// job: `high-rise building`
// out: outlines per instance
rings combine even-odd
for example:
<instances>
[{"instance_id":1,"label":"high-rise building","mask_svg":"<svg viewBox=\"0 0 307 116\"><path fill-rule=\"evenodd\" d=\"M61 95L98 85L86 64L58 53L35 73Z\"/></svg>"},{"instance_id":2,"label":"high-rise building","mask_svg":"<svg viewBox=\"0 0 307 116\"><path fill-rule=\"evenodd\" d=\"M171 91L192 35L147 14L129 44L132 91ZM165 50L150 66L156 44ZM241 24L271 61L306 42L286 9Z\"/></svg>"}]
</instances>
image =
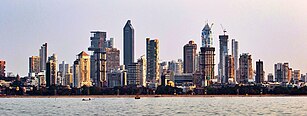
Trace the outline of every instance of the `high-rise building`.
<instances>
[{"instance_id":1,"label":"high-rise building","mask_svg":"<svg viewBox=\"0 0 307 116\"><path fill-rule=\"evenodd\" d=\"M184 54L183 52L184 56L183 56L184 58L184 71L182 72L187 73L193 73L195 70L195 57L197 53L197 44L192 40L193 41L188 41L190 42L183 47Z\"/></svg>"},{"instance_id":2,"label":"high-rise building","mask_svg":"<svg viewBox=\"0 0 307 116\"><path fill-rule=\"evenodd\" d=\"M263 83L264 81L264 75L263 64L263 60L262 62L259 58L259 61L256 62L256 71L255 82L258 83Z\"/></svg>"},{"instance_id":3,"label":"high-rise building","mask_svg":"<svg viewBox=\"0 0 307 116\"><path fill-rule=\"evenodd\" d=\"M40 70L42 71L46 70L47 57L48 53L47 55L48 50L47 47L47 43L44 43L41 47L39 51L40 63Z\"/></svg>"},{"instance_id":4,"label":"high-rise building","mask_svg":"<svg viewBox=\"0 0 307 116\"><path fill-rule=\"evenodd\" d=\"M225 32L224 35L220 35L219 38L219 44L220 42L219 46L220 44L219 48L220 46L219 50L220 52L219 56L220 56L218 72L219 73L218 82L224 82L226 81L225 68L225 58L228 54L228 35L225 35Z\"/></svg>"},{"instance_id":5,"label":"high-rise building","mask_svg":"<svg viewBox=\"0 0 307 116\"><path fill-rule=\"evenodd\" d=\"M147 64L147 81L154 82L154 83L158 82L159 76L159 43L158 39L150 40L150 38L146 38L146 52L147 56L146 54Z\"/></svg>"},{"instance_id":6,"label":"high-rise building","mask_svg":"<svg viewBox=\"0 0 307 116\"><path fill-rule=\"evenodd\" d=\"M182 66L183 64L181 59L176 60L178 61L173 60L169 62L168 63L168 70L174 73L175 74L182 74L183 73L182 68L183 70Z\"/></svg>"},{"instance_id":7,"label":"high-rise building","mask_svg":"<svg viewBox=\"0 0 307 116\"><path fill-rule=\"evenodd\" d=\"M46 87L55 86L58 84L57 81L57 56L54 54L48 58L48 62L46 64Z\"/></svg>"},{"instance_id":8,"label":"high-rise building","mask_svg":"<svg viewBox=\"0 0 307 116\"><path fill-rule=\"evenodd\" d=\"M289 79L288 75L289 76L288 72L289 74L289 70L290 66L289 68L289 63L284 63L283 66L282 70L283 68L283 81L282 82L288 83L288 77Z\"/></svg>"},{"instance_id":9,"label":"high-rise building","mask_svg":"<svg viewBox=\"0 0 307 116\"><path fill-rule=\"evenodd\" d=\"M234 74L235 70L234 65L234 57L231 55L226 55L225 58L225 80L222 81L222 83L229 83L229 79L233 80L230 82L235 83L234 80L235 80L234 77L235 79Z\"/></svg>"},{"instance_id":10,"label":"high-rise building","mask_svg":"<svg viewBox=\"0 0 307 116\"><path fill-rule=\"evenodd\" d=\"M145 88L147 84L146 83L146 74L147 64L145 55L142 55L137 61L140 66L140 79L141 77L140 81L140 85L144 86Z\"/></svg>"},{"instance_id":11,"label":"high-rise building","mask_svg":"<svg viewBox=\"0 0 307 116\"><path fill-rule=\"evenodd\" d=\"M65 84L63 85L66 85L67 87L67 85L72 87L73 85L73 66L70 66L68 71L65 76Z\"/></svg>"},{"instance_id":12,"label":"high-rise building","mask_svg":"<svg viewBox=\"0 0 307 116\"><path fill-rule=\"evenodd\" d=\"M251 55L248 54L248 53L244 53L240 55L239 62L239 68L240 76L239 83L244 83L244 84L248 83L249 78L250 79L253 79L253 73L252 64L252 60Z\"/></svg>"},{"instance_id":13,"label":"high-rise building","mask_svg":"<svg viewBox=\"0 0 307 116\"><path fill-rule=\"evenodd\" d=\"M111 72L111 70L117 70L120 66L120 51L116 48L106 48L106 70L107 72Z\"/></svg>"},{"instance_id":14,"label":"high-rise building","mask_svg":"<svg viewBox=\"0 0 307 116\"><path fill-rule=\"evenodd\" d=\"M6 65L5 67L6 62L4 60L0 60L0 77L5 77L5 72L6 70L5 71Z\"/></svg>"},{"instance_id":15,"label":"high-rise building","mask_svg":"<svg viewBox=\"0 0 307 116\"><path fill-rule=\"evenodd\" d=\"M277 82L283 82L283 78L284 80L283 75L283 64L282 63L278 63L274 65L275 80Z\"/></svg>"},{"instance_id":16,"label":"high-rise building","mask_svg":"<svg viewBox=\"0 0 307 116\"><path fill-rule=\"evenodd\" d=\"M274 82L274 78L272 73L269 73L268 76L268 82Z\"/></svg>"},{"instance_id":17,"label":"high-rise building","mask_svg":"<svg viewBox=\"0 0 307 116\"><path fill-rule=\"evenodd\" d=\"M107 86L106 74L106 50L106 32L96 31L92 31L91 34L92 34L90 38L91 42L91 46L87 49L90 51L93 51L93 55L92 53L90 60L91 68L90 74L93 81L94 86L99 87Z\"/></svg>"},{"instance_id":18,"label":"high-rise building","mask_svg":"<svg viewBox=\"0 0 307 116\"><path fill-rule=\"evenodd\" d=\"M67 75L70 71L70 66L68 63L67 65L65 61L62 61L61 65L60 63L59 65L59 69L58 73L59 71L58 79L60 83L60 85L65 85L69 82L65 82L68 80L66 79L65 79Z\"/></svg>"},{"instance_id":19,"label":"high-rise building","mask_svg":"<svg viewBox=\"0 0 307 116\"><path fill-rule=\"evenodd\" d=\"M200 57L200 71L203 78L204 83L205 85L209 85L212 81L212 79L215 79L214 72L214 65L215 67L214 59L215 53L214 55L215 49L214 47L201 47L200 50L201 48Z\"/></svg>"},{"instance_id":20,"label":"high-rise building","mask_svg":"<svg viewBox=\"0 0 307 116\"><path fill-rule=\"evenodd\" d=\"M90 77L90 57L86 52L82 51L81 53L77 55L77 59L75 60L73 69L74 71L73 77L74 79L74 87L80 88L81 87L85 85L86 86L91 86L92 84Z\"/></svg>"},{"instance_id":21,"label":"high-rise building","mask_svg":"<svg viewBox=\"0 0 307 116\"><path fill-rule=\"evenodd\" d=\"M127 71L128 69L127 74L127 85L140 85L141 83L141 75L140 64L136 63L131 63L133 64L129 64L127 67Z\"/></svg>"},{"instance_id":22,"label":"high-rise building","mask_svg":"<svg viewBox=\"0 0 307 116\"><path fill-rule=\"evenodd\" d=\"M287 78L289 84L293 78L292 79L292 75L293 71L292 68L289 68L288 73L288 77Z\"/></svg>"},{"instance_id":23,"label":"high-rise building","mask_svg":"<svg viewBox=\"0 0 307 116\"><path fill-rule=\"evenodd\" d=\"M293 73L293 80L294 84L298 84L299 80L301 79L301 75L300 70L294 70Z\"/></svg>"},{"instance_id":24,"label":"high-rise building","mask_svg":"<svg viewBox=\"0 0 307 116\"><path fill-rule=\"evenodd\" d=\"M159 64L159 73L158 77L160 78L161 77L163 72L168 70L168 63L165 61L161 62ZM162 84L160 82L162 81L160 80L159 79L159 84Z\"/></svg>"},{"instance_id":25,"label":"high-rise building","mask_svg":"<svg viewBox=\"0 0 307 116\"><path fill-rule=\"evenodd\" d=\"M40 57L38 56L32 56L30 57L29 58L29 74L33 73L37 74L41 71L40 68Z\"/></svg>"},{"instance_id":26,"label":"high-rise building","mask_svg":"<svg viewBox=\"0 0 307 116\"><path fill-rule=\"evenodd\" d=\"M127 70L126 72L125 67L123 64L120 69L115 70L111 70L113 71L107 73L108 81L108 87L112 88L118 86L122 86L120 87L127 85Z\"/></svg>"},{"instance_id":27,"label":"high-rise building","mask_svg":"<svg viewBox=\"0 0 307 116\"><path fill-rule=\"evenodd\" d=\"M131 20L128 20L125 25L123 29L124 41L123 45L124 53L124 65L128 66L130 64L134 62L134 29L131 23Z\"/></svg>"},{"instance_id":28,"label":"high-rise building","mask_svg":"<svg viewBox=\"0 0 307 116\"><path fill-rule=\"evenodd\" d=\"M292 69L290 69L289 64L290 63L283 63L285 64L279 63L278 63L274 65L275 75L275 81L278 82L282 82L286 83L290 82L292 74Z\"/></svg>"},{"instance_id":29,"label":"high-rise building","mask_svg":"<svg viewBox=\"0 0 307 116\"><path fill-rule=\"evenodd\" d=\"M239 78L239 74L237 74L238 70L238 41L237 41L234 39L232 39L232 55L234 58L234 67L235 71L234 72L235 82L238 82L236 80L240 79Z\"/></svg>"},{"instance_id":30,"label":"high-rise building","mask_svg":"<svg viewBox=\"0 0 307 116\"><path fill-rule=\"evenodd\" d=\"M202 47L199 49L201 50L199 56L199 65L200 73L203 78L202 81L203 85L201 86L206 86L210 84L212 81L212 79L215 79L214 73L214 69L215 63L214 64L215 48L211 45L213 45L212 30L211 32L212 24L211 27L207 23L203 29L202 32L201 36L202 38Z\"/></svg>"}]
</instances>

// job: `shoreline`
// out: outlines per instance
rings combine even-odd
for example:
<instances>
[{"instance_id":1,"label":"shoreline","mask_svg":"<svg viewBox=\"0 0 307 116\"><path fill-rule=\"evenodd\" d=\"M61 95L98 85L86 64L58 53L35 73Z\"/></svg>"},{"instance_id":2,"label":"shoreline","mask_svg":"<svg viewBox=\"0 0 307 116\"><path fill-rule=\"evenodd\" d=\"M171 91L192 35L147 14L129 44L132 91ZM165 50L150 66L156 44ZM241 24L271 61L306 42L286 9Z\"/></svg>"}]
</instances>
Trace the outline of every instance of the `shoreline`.
<instances>
[{"instance_id":1,"label":"shoreline","mask_svg":"<svg viewBox=\"0 0 307 116\"><path fill-rule=\"evenodd\" d=\"M135 98L136 95L51 95L43 96L37 95L33 96L29 95L3 95L5 96L0 96L0 100L2 98ZM188 98L203 97L207 98L214 97L307 97L307 95L139 95L139 97L144 98L150 98L167 97L184 97Z\"/></svg>"}]
</instances>

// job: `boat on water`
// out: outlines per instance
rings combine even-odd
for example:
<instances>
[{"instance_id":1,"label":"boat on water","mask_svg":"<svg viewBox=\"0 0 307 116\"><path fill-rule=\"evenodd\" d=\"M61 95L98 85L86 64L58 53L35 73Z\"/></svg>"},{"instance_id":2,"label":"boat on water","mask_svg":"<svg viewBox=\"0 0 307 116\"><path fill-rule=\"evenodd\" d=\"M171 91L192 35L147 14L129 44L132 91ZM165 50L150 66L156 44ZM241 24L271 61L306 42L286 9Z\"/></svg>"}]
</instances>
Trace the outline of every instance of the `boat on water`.
<instances>
[{"instance_id":1,"label":"boat on water","mask_svg":"<svg viewBox=\"0 0 307 116\"><path fill-rule=\"evenodd\" d=\"M137 95L136 94L135 99L140 99L140 97L141 96Z\"/></svg>"},{"instance_id":2,"label":"boat on water","mask_svg":"<svg viewBox=\"0 0 307 116\"><path fill-rule=\"evenodd\" d=\"M84 99L83 97L82 101L90 101L91 99L92 98Z\"/></svg>"}]
</instances>

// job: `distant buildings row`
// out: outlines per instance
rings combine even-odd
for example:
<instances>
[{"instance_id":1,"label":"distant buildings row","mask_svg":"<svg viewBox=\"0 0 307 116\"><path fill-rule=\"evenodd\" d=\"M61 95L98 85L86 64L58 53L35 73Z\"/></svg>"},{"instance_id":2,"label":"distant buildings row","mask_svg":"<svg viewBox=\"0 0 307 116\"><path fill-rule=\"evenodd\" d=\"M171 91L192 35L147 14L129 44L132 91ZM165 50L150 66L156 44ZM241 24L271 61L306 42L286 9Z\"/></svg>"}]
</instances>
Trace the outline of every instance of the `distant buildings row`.
<instances>
[{"instance_id":1,"label":"distant buildings row","mask_svg":"<svg viewBox=\"0 0 307 116\"><path fill-rule=\"evenodd\" d=\"M252 70L252 59L251 55L247 53L238 54L238 41L234 39L231 40L231 53L228 52L228 41L229 37L224 29L224 34L219 36L219 49L218 75L216 76L214 71L215 65L215 48L213 45L213 38L211 29L213 25L206 24L202 31L201 35L202 43L198 50L197 44L192 40L183 46L183 60L181 59L165 62L159 62L159 39L154 39L146 38L146 55L142 55L135 62L134 55L134 29L129 19L123 29L123 65L120 65L120 51L115 47L113 38L107 39L107 33L99 31L91 31L90 44L88 48L90 55L84 51L76 55L76 59L71 66L63 60L60 64L55 53L48 58L48 48L47 43L44 43L39 50L39 55L29 57L29 69L30 85L41 87L60 86L66 86L79 88L83 86L108 87L131 85L144 86L144 87L155 88L159 85L166 85L175 86L183 88L192 88L209 86L211 84L246 84L250 82L260 83L264 83L264 74L263 61L260 60L256 61L256 70ZM295 83L302 81L306 81L305 75L301 75L299 70L292 70L287 63L277 63L275 66L275 80L272 73L268 73L268 82ZM5 61L0 61L0 77L5 77Z\"/></svg>"}]
</instances>

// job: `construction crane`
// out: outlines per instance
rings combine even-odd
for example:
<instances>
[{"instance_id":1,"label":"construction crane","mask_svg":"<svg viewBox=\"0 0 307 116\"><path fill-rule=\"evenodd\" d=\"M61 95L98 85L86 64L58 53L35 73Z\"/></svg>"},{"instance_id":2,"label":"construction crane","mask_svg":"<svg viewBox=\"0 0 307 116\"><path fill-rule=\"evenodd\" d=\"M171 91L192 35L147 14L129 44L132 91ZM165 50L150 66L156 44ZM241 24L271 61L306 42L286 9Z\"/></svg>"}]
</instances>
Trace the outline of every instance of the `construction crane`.
<instances>
[{"instance_id":1,"label":"construction crane","mask_svg":"<svg viewBox=\"0 0 307 116\"><path fill-rule=\"evenodd\" d=\"M224 34L225 35L226 31L227 33L226 29L223 28L222 24L220 24Z\"/></svg>"}]
</instances>

